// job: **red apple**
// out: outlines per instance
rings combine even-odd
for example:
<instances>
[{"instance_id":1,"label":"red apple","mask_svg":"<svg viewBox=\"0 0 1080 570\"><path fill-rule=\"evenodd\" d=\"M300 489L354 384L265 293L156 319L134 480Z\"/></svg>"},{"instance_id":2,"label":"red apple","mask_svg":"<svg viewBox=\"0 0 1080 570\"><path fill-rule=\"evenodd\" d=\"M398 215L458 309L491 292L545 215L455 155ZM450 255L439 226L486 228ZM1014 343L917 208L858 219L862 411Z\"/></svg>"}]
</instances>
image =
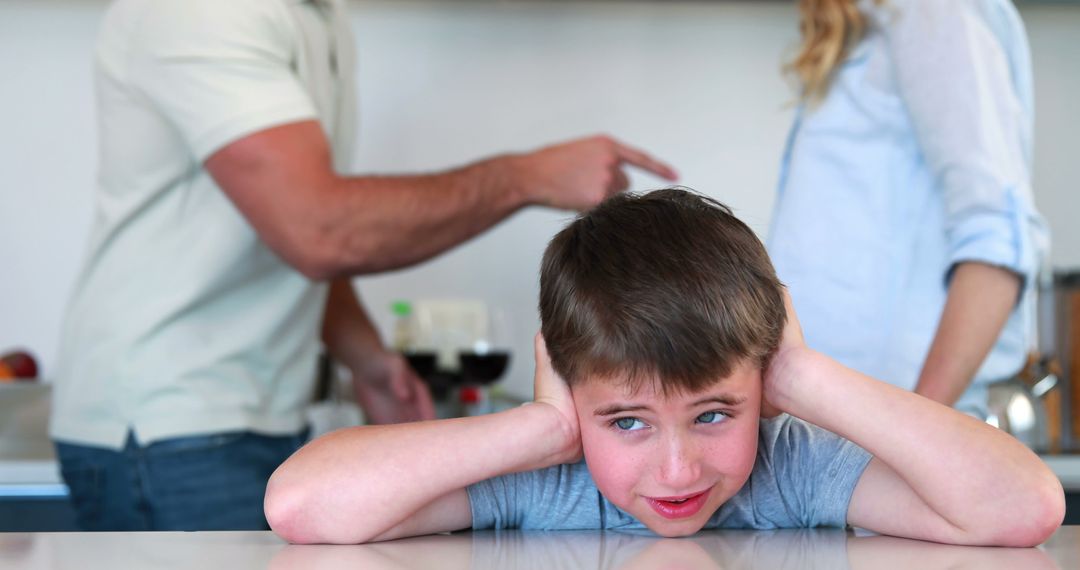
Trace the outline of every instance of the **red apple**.
<instances>
[{"instance_id":1,"label":"red apple","mask_svg":"<svg viewBox=\"0 0 1080 570\"><path fill-rule=\"evenodd\" d=\"M17 378L36 378L38 374L38 367L36 362L32 355L24 351L16 351L3 355L0 359L14 375Z\"/></svg>"}]
</instances>

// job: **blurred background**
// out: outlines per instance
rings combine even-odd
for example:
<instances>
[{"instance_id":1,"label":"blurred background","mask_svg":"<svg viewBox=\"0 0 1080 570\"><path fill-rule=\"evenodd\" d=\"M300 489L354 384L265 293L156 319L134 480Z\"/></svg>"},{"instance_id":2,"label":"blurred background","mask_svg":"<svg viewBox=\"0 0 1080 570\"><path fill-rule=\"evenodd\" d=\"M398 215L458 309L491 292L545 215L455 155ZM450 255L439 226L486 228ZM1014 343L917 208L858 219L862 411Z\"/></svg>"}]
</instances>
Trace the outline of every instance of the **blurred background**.
<instances>
[{"instance_id":1,"label":"blurred background","mask_svg":"<svg viewBox=\"0 0 1080 570\"><path fill-rule=\"evenodd\" d=\"M360 141L354 162L358 173L422 172L442 169L495 153L529 150L546 143L605 132L637 145L676 166L682 183L724 201L763 238L769 225L782 149L793 115L794 91L781 75L781 65L798 39L795 1L734 1L352 0L351 15L357 38ZM69 528L72 522L45 429L48 411L47 384L55 367L60 324L82 259L92 217L97 146L92 79L92 47L108 0L2 0L0 8L0 173L0 356L19 350L33 356L0 359L0 376L37 376L35 391L0 384L0 530ZM549 239L572 215L530 208L466 245L413 269L356 279L355 284L387 343L451 344L510 352L509 366L501 376L500 393L508 400L530 398L540 255ZM1054 269L1074 279L1059 281L1059 302L1051 303L1050 332L1061 333L1050 348L1067 366L1062 385L1078 384L1070 355L1080 353L1075 332L1080 323L1080 198L1076 135L1080 125L1080 2L1017 2L1029 33L1035 69L1036 109L1034 189L1037 204L1052 229ZM1046 458L1063 480L1080 490L1080 456ZM1075 409L1079 389L1049 408L1051 430ZM631 188L644 191L663 185L660 180L635 174ZM326 425L354 422L358 417L322 417ZM1080 495L1072 493L1070 513L1080 512Z\"/></svg>"},{"instance_id":2,"label":"blurred background","mask_svg":"<svg viewBox=\"0 0 1080 570\"><path fill-rule=\"evenodd\" d=\"M357 173L433 171L493 153L531 149L543 143L606 131L641 146L677 166L682 183L725 201L762 236L767 232L783 141L791 121L793 92L781 76L780 65L797 37L794 1L725 2L579 1L354 0L351 5L358 46L361 140L355 159ZM46 381L55 362L59 328L91 222L96 149L91 73L93 40L107 0L4 0L0 5L0 133L0 198L0 348L24 347L34 353ZM478 299L502 315L502 335L514 355L503 381L507 391L526 398L531 392L531 336L537 328L536 303L538 262L546 242L569 218L569 214L526 210L481 238L414 269L356 280L372 315L389 341L394 317L389 305L396 299ZM1030 36L1035 70L1037 106L1034 184L1037 203L1053 230L1053 262L1057 268L1080 267L1080 199L1076 136L1080 115L1080 4L1073 2L1018 2ZM634 189L651 189L662 184L657 178L635 177Z\"/></svg>"}]
</instances>

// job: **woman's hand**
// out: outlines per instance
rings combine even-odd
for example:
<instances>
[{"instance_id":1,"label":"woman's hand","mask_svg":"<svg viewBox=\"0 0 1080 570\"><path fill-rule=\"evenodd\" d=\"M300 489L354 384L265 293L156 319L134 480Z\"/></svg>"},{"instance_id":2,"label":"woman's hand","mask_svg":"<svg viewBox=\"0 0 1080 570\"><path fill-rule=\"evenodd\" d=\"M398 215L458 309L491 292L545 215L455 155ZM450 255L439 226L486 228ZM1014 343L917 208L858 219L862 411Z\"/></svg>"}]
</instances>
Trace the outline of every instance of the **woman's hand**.
<instances>
[{"instance_id":1,"label":"woman's hand","mask_svg":"<svg viewBox=\"0 0 1080 570\"><path fill-rule=\"evenodd\" d=\"M582 456L580 430L576 411L569 386L553 369L543 336L538 332L534 338L536 366L534 381L534 400L532 404L538 404L547 407L556 413L564 440L558 463L576 463Z\"/></svg>"}]
</instances>

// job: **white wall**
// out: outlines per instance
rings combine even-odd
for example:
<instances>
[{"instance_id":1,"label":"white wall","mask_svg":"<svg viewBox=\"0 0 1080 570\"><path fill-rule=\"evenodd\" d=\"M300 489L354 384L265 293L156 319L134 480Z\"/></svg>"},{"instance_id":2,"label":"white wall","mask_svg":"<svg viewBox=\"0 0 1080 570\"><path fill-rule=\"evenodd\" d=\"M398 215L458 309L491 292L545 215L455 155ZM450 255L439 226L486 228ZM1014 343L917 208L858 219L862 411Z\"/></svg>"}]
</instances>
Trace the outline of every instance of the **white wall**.
<instances>
[{"instance_id":1,"label":"white wall","mask_svg":"<svg viewBox=\"0 0 1080 570\"><path fill-rule=\"evenodd\" d=\"M628 140L676 164L683 182L726 201L762 235L769 220L778 161L790 117L790 94L779 76L779 61L795 37L795 13L789 3L665 2L454 2L448 1L355 1L361 104L360 171L380 173L439 169L498 152L529 149L545 143L602 131ZM56 336L91 217L95 149L89 52L104 0L4 0L0 10L0 167L5 175L0 194L0 349L23 344L42 357L47 374L55 360ZM548 238L566 221L568 214L531 209L516 216L485 236L416 269L357 280L373 314L385 331L389 324L388 303L395 298L478 297L507 312L515 359L507 383L515 393L528 395L532 364L530 338L537 325L535 306L538 259ZM1080 265L1080 232L1070 220L1080 209L1070 185L1080 177L1072 137L1080 123L1080 76L1080 8L1042 6L1025 8L1035 57L1039 109L1036 170L1037 200L1055 229L1057 264ZM662 184L656 178L633 176L633 186L641 190Z\"/></svg>"},{"instance_id":2,"label":"white wall","mask_svg":"<svg viewBox=\"0 0 1080 570\"><path fill-rule=\"evenodd\" d=\"M1036 93L1036 123L1034 185L1037 204L1052 229L1052 261L1057 267L1080 268L1080 144L1076 141L1080 133L1080 6L1029 6L1021 11L1028 28L1032 51Z\"/></svg>"},{"instance_id":3,"label":"white wall","mask_svg":"<svg viewBox=\"0 0 1080 570\"><path fill-rule=\"evenodd\" d=\"M63 309L78 268L91 221L96 149L90 55L99 19L105 5L104 1L6 0L0 3L0 351L15 347L27 347L38 357L46 375L52 370Z\"/></svg>"}]
</instances>

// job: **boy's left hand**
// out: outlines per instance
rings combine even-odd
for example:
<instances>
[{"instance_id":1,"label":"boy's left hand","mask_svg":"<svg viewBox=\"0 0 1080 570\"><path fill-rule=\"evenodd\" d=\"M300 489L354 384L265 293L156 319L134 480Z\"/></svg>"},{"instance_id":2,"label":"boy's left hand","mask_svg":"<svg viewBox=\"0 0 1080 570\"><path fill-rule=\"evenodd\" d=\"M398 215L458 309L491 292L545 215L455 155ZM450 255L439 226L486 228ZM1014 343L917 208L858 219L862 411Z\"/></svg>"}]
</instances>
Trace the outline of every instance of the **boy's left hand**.
<instances>
[{"instance_id":1,"label":"boy's left hand","mask_svg":"<svg viewBox=\"0 0 1080 570\"><path fill-rule=\"evenodd\" d=\"M783 292L784 303L786 312L786 321L778 348L763 372L763 387L761 416L766 417L773 417L783 412L782 408L776 405L779 400L778 391L782 388L783 380L792 374L791 363L807 347L788 288L784 287Z\"/></svg>"},{"instance_id":2,"label":"boy's left hand","mask_svg":"<svg viewBox=\"0 0 1080 570\"><path fill-rule=\"evenodd\" d=\"M783 295L786 314L786 321L777 355L789 349L806 347L804 336L796 313L790 293L787 287L783 287Z\"/></svg>"}]
</instances>

